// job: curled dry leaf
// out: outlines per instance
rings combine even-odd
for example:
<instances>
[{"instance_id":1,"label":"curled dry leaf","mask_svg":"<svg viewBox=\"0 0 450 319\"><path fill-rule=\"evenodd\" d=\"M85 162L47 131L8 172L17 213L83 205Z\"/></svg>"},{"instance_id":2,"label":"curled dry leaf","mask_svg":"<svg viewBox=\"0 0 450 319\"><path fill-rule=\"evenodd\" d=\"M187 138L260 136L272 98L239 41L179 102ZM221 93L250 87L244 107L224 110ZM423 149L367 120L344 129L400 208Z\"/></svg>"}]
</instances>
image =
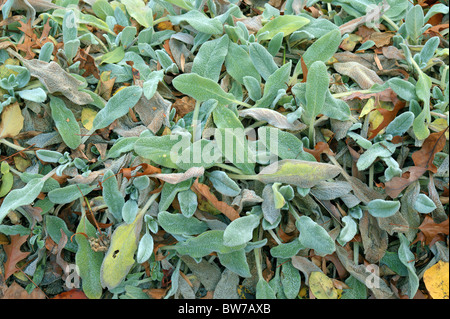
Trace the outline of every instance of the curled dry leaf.
<instances>
[{"instance_id":1,"label":"curled dry leaf","mask_svg":"<svg viewBox=\"0 0 450 319\"><path fill-rule=\"evenodd\" d=\"M334 63L333 66L336 71L341 74L348 76L354 80L362 89L367 89L371 88L375 84L383 84L384 82L374 71L356 62L346 62L344 63Z\"/></svg>"}]
</instances>

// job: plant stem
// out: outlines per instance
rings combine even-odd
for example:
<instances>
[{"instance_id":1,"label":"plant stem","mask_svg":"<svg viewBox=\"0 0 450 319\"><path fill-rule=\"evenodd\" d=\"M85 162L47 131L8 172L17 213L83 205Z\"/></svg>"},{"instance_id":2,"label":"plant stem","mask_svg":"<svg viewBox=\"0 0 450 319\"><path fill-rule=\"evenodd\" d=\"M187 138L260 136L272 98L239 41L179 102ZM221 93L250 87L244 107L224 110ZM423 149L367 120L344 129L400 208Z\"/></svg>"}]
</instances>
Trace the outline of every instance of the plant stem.
<instances>
[{"instance_id":1,"label":"plant stem","mask_svg":"<svg viewBox=\"0 0 450 319\"><path fill-rule=\"evenodd\" d=\"M309 124L308 136L310 145L310 148L314 149L315 143L315 133L314 129L315 117L312 117L312 118Z\"/></svg>"},{"instance_id":2,"label":"plant stem","mask_svg":"<svg viewBox=\"0 0 450 319\"><path fill-rule=\"evenodd\" d=\"M235 173L240 175L244 175L242 171L240 169L230 166L226 164L221 163L219 164L214 165L220 168L222 168Z\"/></svg>"},{"instance_id":3,"label":"plant stem","mask_svg":"<svg viewBox=\"0 0 450 319\"><path fill-rule=\"evenodd\" d=\"M236 174L232 174L228 173L228 176L233 179L250 180L257 180L259 179L258 175L254 175Z\"/></svg>"},{"instance_id":4,"label":"plant stem","mask_svg":"<svg viewBox=\"0 0 450 319\"><path fill-rule=\"evenodd\" d=\"M254 251L256 266L259 280L263 279L262 269L261 258L261 248L255 248ZM262 232L259 231L259 229L258 227L255 231L254 236L254 240L260 240L262 237Z\"/></svg>"},{"instance_id":5,"label":"plant stem","mask_svg":"<svg viewBox=\"0 0 450 319\"><path fill-rule=\"evenodd\" d=\"M27 154L34 155L35 155L35 152L33 151L26 151L26 148L24 148L8 141L6 139L2 138L1 140L0 138L0 143L4 144L5 145L18 151L22 151Z\"/></svg>"},{"instance_id":6,"label":"plant stem","mask_svg":"<svg viewBox=\"0 0 450 319\"><path fill-rule=\"evenodd\" d=\"M272 229L269 229L268 232L277 243L279 245L283 243L281 241Z\"/></svg>"},{"instance_id":7,"label":"plant stem","mask_svg":"<svg viewBox=\"0 0 450 319\"><path fill-rule=\"evenodd\" d=\"M153 26L154 26L162 22L169 21L169 17L167 16L165 16L153 21Z\"/></svg>"},{"instance_id":8,"label":"plant stem","mask_svg":"<svg viewBox=\"0 0 450 319\"><path fill-rule=\"evenodd\" d=\"M394 31L398 31L399 30L399 26L389 18L385 15L383 15L380 17L384 20L396 30Z\"/></svg>"},{"instance_id":9,"label":"plant stem","mask_svg":"<svg viewBox=\"0 0 450 319\"><path fill-rule=\"evenodd\" d=\"M140 209L139 215L144 215L147 211L151 205L156 199L159 195L161 193L157 192L159 193L152 194L152 195L148 200L141 210Z\"/></svg>"},{"instance_id":10,"label":"plant stem","mask_svg":"<svg viewBox=\"0 0 450 319\"><path fill-rule=\"evenodd\" d=\"M199 140L198 131L198 119L200 106L200 102L198 101L196 101L196 102L193 114L192 125L193 132L192 135L192 141L194 142L198 140Z\"/></svg>"},{"instance_id":11,"label":"plant stem","mask_svg":"<svg viewBox=\"0 0 450 319\"><path fill-rule=\"evenodd\" d=\"M353 254L354 254L353 256L355 265L358 265L359 257L359 244L358 242L354 242L353 249Z\"/></svg>"},{"instance_id":12,"label":"plant stem","mask_svg":"<svg viewBox=\"0 0 450 319\"><path fill-rule=\"evenodd\" d=\"M290 204L288 204L288 206L289 210L296 220L299 220L300 218L300 217L296 211L295 211L294 207Z\"/></svg>"}]
</instances>

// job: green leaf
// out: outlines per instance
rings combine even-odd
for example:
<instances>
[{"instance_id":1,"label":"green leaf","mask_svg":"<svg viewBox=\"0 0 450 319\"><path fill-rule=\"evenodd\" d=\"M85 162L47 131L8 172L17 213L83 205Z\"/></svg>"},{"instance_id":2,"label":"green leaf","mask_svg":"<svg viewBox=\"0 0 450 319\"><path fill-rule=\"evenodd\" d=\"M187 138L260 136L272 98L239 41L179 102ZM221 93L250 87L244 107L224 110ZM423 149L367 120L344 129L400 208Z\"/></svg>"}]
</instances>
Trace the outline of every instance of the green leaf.
<instances>
[{"instance_id":1,"label":"green leaf","mask_svg":"<svg viewBox=\"0 0 450 319\"><path fill-rule=\"evenodd\" d=\"M406 101L411 101L409 100L417 99L416 92L416 87L411 83L402 79L398 78L393 78L388 81L389 85L396 94L401 98Z\"/></svg>"},{"instance_id":2,"label":"green leaf","mask_svg":"<svg viewBox=\"0 0 450 319\"><path fill-rule=\"evenodd\" d=\"M47 231L52 240L56 243L59 243L61 239L61 229L69 239L74 234L68 228L65 222L60 218L56 216L46 215L44 220ZM74 253L76 253L78 249L77 244L69 240L68 240L64 248Z\"/></svg>"},{"instance_id":3,"label":"green leaf","mask_svg":"<svg viewBox=\"0 0 450 319\"><path fill-rule=\"evenodd\" d=\"M140 239L139 243L136 258L137 262L141 264L145 262L150 258L153 253L153 249L154 245L153 237L148 233L147 233Z\"/></svg>"},{"instance_id":4,"label":"green leaf","mask_svg":"<svg viewBox=\"0 0 450 319\"><path fill-rule=\"evenodd\" d=\"M226 196L234 197L240 194L241 190L237 183L232 180L225 172L216 170L208 174L209 180L212 184L214 188L222 194Z\"/></svg>"},{"instance_id":5,"label":"green leaf","mask_svg":"<svg viewBox=\"0 0 450 319\"><path fill-rule=\"evenodd\" d=\"M146 28L151 27L153 23L152 9L148 6L147 6L143 0L121 0L121 1L125 6L127 11L138 23Z\"/></svg>"},{"instance_id":6,"label":"green leaf","mask_svg":"<svg viewBox=\"0 0 450 319\"><path fill-rule=\"evenodd\" d=\"M345 223L344 229L343 227L337 239L337 240L340 245L343 246L352 239L353 239L357 232L358 227L355 221L349 216L345 216L342 218L342 222Z\"/></svg>"},{"instance_id":7,"label":"green leaf","mask_svg":"<svg viewBox=\"0 0 450 319\"><path fill-rule=\"evenodd\" d=\"M80 233L84 233L90 237L97 237L96 229L87 219L85 215L83 215L78 225L76 232L75 239L78 246L78 249L75 256L75 261L78 268L78 272L82 281L82 288L87 297L91 299L100 299L103 291L100 279L100 271L103 260L103 253L93 251L87 238Z\"/></svg>"},{"instance_id":8,"label":"green leaf","mask_svg":"<svg viewBox=\"0 0 450 319\"><path fill-rule=\"evenodd\" d=\"M393 215L400 210L400 202L398 201L387 201L380 199L376 199L371 201L370 201L367 206L369 212L372 216L382 218L389 217Z\"/></svg>"},{"instance_id":9,"label":"green leaf","mask_svg":"<svg viewBox=\"0 0 450 319\"><path fill-rule=\"evenodd\" d=\"M267 50L267 49L258 43L251 43L249 47L249 55L251 59L253 64L258 71L261 76L266 80L268 79L270 75L274 73L278 68L274 61L273 57Z\"/></svg>"},{"instance_id":10,"label":"green leaf","mask_svg":"<svg viewBox=\"0 0 450 319\"><path fill-rule=\"evenodd\" d=\"M194 258L200 258L210 254L210 253L215 252L226 254L245 248L245 244L237 246L230 247L223 244L224 230L210 230L210 231L206 231L196 237L192 237L183 242L181 242L173 246L177 251L179 255L188 255Z\"/></svg>"},{"instance_id":11,"label":"green leaf","mask_svg":"<svg viewBox=\"0 0 450 319\"><path fill-rule=\"evenodd\" d=\"M218 129L216 131L216 139L218 139L218 146L224 156L237 167L242 170L246 174L254 174L255 162L253 158L253 154L249 148L247 139L245 138L244 127L234 112L230 109L220 105L214 109L213 114L214 123Z\"/></svg>"},{"instance_id":12,"label":"green leaf","mask_svg":"<svg viewBox=\"0 0 450 319\"><path fill-rule=\"evenodd\" d=\"M394 153L395 149L395 145L391 143L387 142L379 142L374 144L362 154L359 158L357 162L357 167L359 171L363 171L370 167L373 163L378 157L389 157Z\"/></svg>"},{"instance_id":13,"label":"green leaf","mask_svg":"<svg viewBox=\"0 0 450 319\"><path fill-rule=\"evenodd\" d=\"M125 51L123 47L122 46L118 46L120 47L117 47L113 50L104 54L101 58L100 60L100 64L113 64L122 61L125 55Z\"/></svg>"},{"instance_id":14,"label":"green leaf","mask_svg":"<svg viewBox=\"0 0 450 319\"><path fill-rule=\"evenodd\" d=\"M111 242L102 264L101 271L101 282L103 287L106 287L111 290L119 285L125 278L135 262L134 255L138 247L139 234L140 234L142 227L142 219L145 212L141 212L130 225L125 223L118 226L114 231L111 237Z\"/></svg>"},{"instance_id":15,"label":"green leaf","mask_svg":"<svg viewBox=\"0 0 450 319\"><path fill-rule=\"evenodd\" d=\"M138 137L132 136L134 137L126 137L118 139L112 146L109 150L107 154L107 158L116 158L120 156L123 153L129 152L133 150L135 142L140 138Z\"/></svg>"},{"instance_id":16,"label":"green leaf","mask_svg":"<svg viewBox=\"0 0 450 319\"><path fill-rule=\"evenodd\" d=\"M178 154L174 151L176 148L177 143L183 142L181 136L169 135L161 136L142 137L137 140L134 145L134 149L136 153L140 156L144 158L149 159L156 163L165 167L174 168L178 167L175 163L178 158Z\"/></svg>"},{"instance_id":17,"label":"green leaf","mask_svg":"<svg viewBox=\"0 0 450 319\"><path fill-rule=\"evenodd\" d=\"M413 42L413 43L417 43L419 37L421 36L422 32L422 28L424 24L424 15L422 7L420 5L416 5L410 9L407 13L405 19L405 25L407 33L410 38Z\"/></svg>"},{"instance_id":18,"label":"green leaf","mask_svg":"<svg viewBox=\"0 0 450 319\"><path fill-rule=\"evenodd\" d=\"M166 211L172 203L176 196L178 192L179 192L190 189L191 183L191 179L189 179L182 182L174 184L166 183L164 185L161 194L161 198L159 202L159 210L162 211Z\"/></svg>"},{"instance_id":19,"label":"green leaf","mask_svg":"<svg viewBox=\"0 0 450 319\"><path fill-rule=\"evenodd\" d=\"M309 23L309 19L303 17L292 15L283 15L279 16L265 24L257 33L256 36L258 39L258 41L268 40L271 39L279 33L282 32L284 36L287 36L301 28Z\"/></svg>"},{"instance_id":20,"label":"green leaf","mask_svg":"<svg viewBox=\"0 0 450 319\"><path fill-rule=\"evenodd\" d=\"M321 113L325 103L326 93L328 90L329 83L329 79L327 69L325 64L321 61L315 61L311 66L308 72L308 75L306 83L306 103L304 115L308 123L313 121L317 115Z\"/></svg>"},{"instance_id":21,"label":"green leaf","mask_svg":"<svg viewBox=\"0 0 450 319\"><path fill-rule=\"evenodd\" d=\"M134 221L137 215L139 208L138 210L138 205L136 201L131 199L125 202L123 206L121 214L121 218L118 220L120 220L122 217L125 222L125 223L130 224Z\"/></svg>"},{"instance_id":22,"label":"green leaf","mask_svg":"<svg viewBox=\"0 0 450 319\"><path fill-rule=\"evenodd\" d=\"M296 225L300 232L299 239L300 243L307 248L313 249L317 255L324 256L333 253L336 249L334 241L325 229L314 221L308 216L302 216L296 221Z\"/></svg>"},{"instance_id":23,"label":"green leaf","mask_svg":"<svg viewBox=\"0 0 450 319\"><path fill-rule=\"evenodd\" d=\"M114 11L113 9L107 0L97 0L93 3L92 8L95 14L101 19L105 21L107 16L114 16Z\"/></svg>"},{"instance_id":24,"label":"green leaf","mask_svg":"<svg viewBox=\"0 0 450 319\"><path fill-rule=\"evenodd\" d=\"M72 111L67 108L63 100L54 96L50 96L50 106L53 119L60 135L67 146L75 150L81 143L81 135L80 128L78 124Z\"/></svg>"},{"instance_id":25,"label":"green leaf","mask_svg":"<svg viewBox=\"0 0 450 319\"><path fill-rule=\"evenodd\" d=\"M187 74L182 74L176 77L172 82L173 86L179 91L184 94L188 95L201 102L206 100L213 99L217 100L220 105L224 105L229 104L237 102L236 101L235 97L231 94L224 91L217 83L210 79L201 76L195 73L191 73Z\"/></svg>"},{"instance_id":26,"label":"green leaf","mask_svg":"<svg viewBox=\"0 0 450 319\"><path fill-rule=\"evenodd\" d=\"M293 134L288 132L284 131L271 127L265 126L258 128L258 135L262 144L266 147L266 149L271 151L276 149L276 154L282 159L296 159L300 160L316 162L315 156L304 151L302 141ZM276 142L276 146L272 148L270 142L272 137L276 135L277 139L273 141ZM275 134L273 130L277 130Z\"/></svg>"},{"instance_id":27,"label":"green leaf","mask_svg":"<svg viewBox=\"0 0 450 319\"><path fill-rule=\"evenodd\" d=\"M63 157L63 156L61 153L54 151L42 149L36 151L36 156L41 160L45 162L52 163L57 163L59 159Z\"/></svg>"},{"instance_id":28,"label":"green leaf","mask_svg":"<svg viewBox=\"0 0 450 319\"><path fill-rule=\"evenodd\" d=\"M284 34L283 32L278 32L269 42L268 47L267 49L270 54L275 57L276 55L279 51L282 45Z\"/></svg>"},{"instance_id":29,"label":"green leaf","mask_svg":"<svg viewBox=\"0 0 450 319\"><path fill-rule=\"evenodd\" d=\"M217 255L221 264L228 269L232 271L242 277L246 278L251 277L250 269L247 262L245 250L246 249L242 248L241 249L224 254L219 252L218 251Z\"/></svg>"},{"instance_id":30,"label":"green leaf","mask_svg":"<svg viewBox=\"0 0 450 319\"><path fill-rule=\"evenodd\" d=\"M209 229L205 222L199 221L196 217L191 217L187 218L182 214L170 213L166 211L163 211L158 214L158 222L163 229L167 232L171 234L177 235L190 236L200 234Z\"/></svg>"},{"instance_id":31,"label":"green leaf","mask_svg":"<svg viewBox=\"0 0 450 319\"><path fill-rule=\"evenodd\" d=\"M228 51L225 60L226 72L234 79L241 84L244 84L244 77L252 77L258 81L258 86L261 81L261 78L257 68L255 68L249 55L244 48L235 43L230 41ZM261 91L261 89L258 90Z\"/></svg>"},{"instance_id":32,"label":"green leaf","mask_svg":"<svg viewBox=\"0 0 450 319\"><path fill-rule=\"evenodd\" d=\"M401 136L410 128L413 123L414 119L414 115L413 113L408 111L408 112L403 113L395 118L392 122L390 122L386 129L386 134L390 134L393 136Z\"/></svg>"},{"instance_id":33,"label":"green leaf","mask_svg":"<svg viewBox=\"0 0 450 319\"><path fill-rule=\"evenodd\" d=\"M339 29L334 29L321 37L310 46L308 48L302 57L308 69L312 66L313 63L317 61L326 62L331 59L338 49L341 42L341 35ZM309 79L309 72L308 77Z\"/></svg>"},{"instance_id":34,"label":"green leaf","mask_svg":"<svg viewBox=\"0 0 450 319\"><path fill-rule=\"evenodd\" d=\"M409 250L410 243L403 233L397 233L400 240L400 246L398 250L398 255L400 260L406 267L408 271L408 279L409 283L408 290L408 295L410 299L413 299L417 292L419 287L419 279L416 273L415 266L415 258L414 254Z\"/></svg>"},{"instance_id":35,"label":"green leaf","mask_svg":"<svg viewBox=\"0 0 450 319\"><path fill-rule=\"evenodd\" d=\"M116 221L122 221L122 209L125 203L124 198L122 194L119 190L118 182L113 172L109 169L103 174L102 185L102 189L103 187L102 194L103 198L110 212L114 217Z\"/></svg>"},{"instance_id":36,"label":"green leaf","mask_svg":"<svg viewBox=\"0 0 450 319\"><path fill-rule=\"evenodd\" d=\"M198 205L198 201L196 193L189 189L187 190L181 191L177 194L178 198L178 201L180 205L180 209L183 215L188 218L194 216L192 215L196 212Z\"/></svg>"},{"instance_id":37,"label":"green leaf","mask_svg":"<svg viewBox=\"0 0 450 319\"><path fill-rule=\"evenodd\" d=\"M291 261L287 261L282 264L281 273L281 281L284 293L288 299L295 299L298 295L300 290L301 282L301 276L299 270L292 265Z\"/></svg>"},{"instance_id":38,"label":"green leaf","mask_svg":"<svg viewBox=\"0 0 450 319\"><path fill-rule=\"evenodd\" d=\"M58 204L66 204L71 202L83 196L85 196L98 187L96 186L91 186L84 184L75 184L52 190L48 193L48 197L53 203Z\"/></svg>"},{"instance_id":39,"label":"green leaf","mask_svg":"<svg viewBox=\"0 0 450 319\"><path fill-rule=\"evenodd\" d=\"M257 283L256 288L256 299L276 299L276 296L273 290L270 286L268 282L263 278L260 278Z\"/></svg>"},{"instance_id":40,"label":"green leaf","mask_svg":"<svg viewBox=\"0 0 450 319\"><path fill-rule=\"evenodd\" d=\"M187 13L175 16L169 16L171 23L177 25L182 22L186 22L192 26L195 29L200 32L207 34L221 34L223 31L223 26L220 20L216 19L218 18L212 19L208 18L206 15L196 10L191 10L187 12Z\"/></svg>"},{"instance_id":41,"label":"green leaf","mask_svg":"<svg viewBox=\"0 0 450 319\"><path fill-rule=\"evenodd\" d=\"M251 76L244 76L242 79L249 96L253 101L258 101L261 97L261 88L260 83L258 80Z\"/></svg>"},{"instance_id":42,"label":"green leaf","mask_svg":"<svg viewBox=\"0 0 450 319\"><path fill-rule=\"evenodd\" d=\"M44 102L47 98L47 94L45 92L42 88L34 88L36 89L24 90L18 91L17 93L22 99L35 102L40 103Z\"/></svg>"},{"instance_id":43,"label":"green leaf","mask_svg":"<svg viewBox=\"0 0 450 319\"><path fill-rule=\"evenodd\" d=\"M228 35L225 35L217 39L205 42L200 48L193 62L192 72L197 74L205 78L208 78L216 82L219 80L221 69L228 51L229 41Z\"/></svg>"},{"instance_id":44,"label":"green leaf","mask_svg":"<svg viewBox=\"0 0 450 319\"><path fill-rule=\"evenodd\" d=\"M295 160L282 160L264 167L257 176L257 179L262 182L267 184L269 183L280 182L297 186L303 188L310 188L322 181L336 177L341 171L341 169L331 164L321 163L299 160Z\"/></svg>"},{"instance_id":45,"label":"green leaf","mask_svg":"<svg viewBox=\"0 0 450 319\"><path fill-rule=\"evenodd\" d=\"M254 108L262 108L272 106L272 108L276 106L271 104L273 104L274 100L277 96L280 90L286 90L291 68L291 63L292 62L287 63L278 69L277 69L268 77L264 87L263 97L259 100L255 104Z\"/></svg>"},{"instance_id":46,"label":"green leaf","mask_svg":"<svg viewBox=\"0 0 450 319\"><path fill-rule=\"evenodd\" d=\"M294 256L302 249L306 248L306 247L302 245L298 239L299 238L295 238L295 239L288 243L283 243L276 246L270 249L270 253L273 257L278 258L289 258Z\"/></svg>"},{"instance_id":47,"label":"green leaf","mask_svg":"<svg viewBox=\"0 0 450 319\"><path fill-rule=\"evenodd\" d=\"M30 204L35 200L40 193L44 185L44 180L40 178L36 178L28 182L23 188L19 189L15 189L9 192L4 199L0 207L0 224L4 218L9 212L18 208L18 207Z\"/></svg>"},{"instance_id":48,"label":"green leaf","mask_svg":"<svg viewBox=\"0 0 450 319\"><path fill-rule=\"evenodd\" d=\"M104 108L99 111L93 121L93 125L95 129L100 129L105 127L109 125L117 119L123 116L128 113L129 109L134 107L142 96L142 89L138 86L131 86L129 87L125 87L110 98Z\"/></svg>"},{"instance_id":49,"label":"green leaf","mask_svg":"<svg viewBox=\"0 0 450 319\"><path fill-rule=\"evenodd\" d=\"M423 194L419 194L417 197L416 201L414 203L414 208L420 213L424 214L428 214L432 212L437 208L436 205L427 195Z\"/></svg>"},{"instance_id":50,"label":"green leaf","mask_svg":"<svg viewBox=\"0 0 450 319\"><path fill-rule=\"evenodd\" d=\"M248 242L252 239L253 234L253 230L259 225L261 217L253 214L249 214L251 215L241 217L234 220L228 225L224 232L223 239L223 244L230 247L237 246L244 244Z\"/></svg>"}]
</instances>

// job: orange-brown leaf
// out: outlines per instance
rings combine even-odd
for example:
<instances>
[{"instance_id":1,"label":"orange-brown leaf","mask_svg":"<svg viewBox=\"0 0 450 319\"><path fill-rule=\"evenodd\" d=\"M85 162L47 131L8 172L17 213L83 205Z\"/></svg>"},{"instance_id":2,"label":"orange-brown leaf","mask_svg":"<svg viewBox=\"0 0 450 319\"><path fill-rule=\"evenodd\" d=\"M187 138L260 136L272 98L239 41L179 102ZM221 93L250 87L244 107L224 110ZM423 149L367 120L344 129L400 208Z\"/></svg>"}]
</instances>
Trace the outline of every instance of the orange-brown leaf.
<instances>
[{"instance_id":1,"label":"orange-brown leaf","mask_svg":"<svg viewBox=\"0 0 450 319\"><path fill-rule=\"evenodd\" d=\"M6 262L4 264L5 275L5 280L9 278L13 274L19 270L16 266L16 264L27 257L31 252L21 252L20 248L26 241L29 235L19 236L21 235L10 235L11 243L8 245L2 246L6 254L7 258Z\"/></svg>"},{"instance_id":2,"label":"orange-brown leaf","mask_svg":"<svg viewBox=\"0 0 450 319\"><path fill-rule=\"evenodd\" d=\"M198 183L198 179L196 179L191 187L192 191L203 197L210 203L218 210L226 216L232 221L240 217L237 211L230 206L224 202L218 200L215 195L210 192L210 188L204 184Z\"/></svg>"},{"instance_id":3,"label":"orange-brown leaf","mask_svg":"<svg viewBox=\"0 0 450 319\"><path fill-rule=\"evenodd\" d=\"M64 292L61 293L53 297L52 299L88 299L88 298L82 290L78 289L71 289L71 290Z\"/></svg>"},{"instance_id":4,"label":"orange-brown leaf","mask_svg":"<svg viewBox=\"0 0 450 319\"><path fill-rule=\"evenodd\" d=\"M434 158L436 153L442 151L446 144L446 138L445 134L448 129L448 127L440 132L433 133L428 136L423 143L421 150L417 151L412 154L412 158L416 166L425 168L429 170L434 173L438 172L437 171L437 167L433 164Z\"/></svg>"},{"instance_id":5,"label":"orange-brown leaf","mask_svg":"<svg viewBox=\"0 0 450 319\"><path fill-rule=\"evenodd\" d=\"M434 222L432 218L428 215L426 215L422 223L419 227L424 237L425 243L427 245L433 245L437 238L440 239L440 235L442 234L449 235L449 219L446 220L438 224Z\"/></svg>"}]
</instances>

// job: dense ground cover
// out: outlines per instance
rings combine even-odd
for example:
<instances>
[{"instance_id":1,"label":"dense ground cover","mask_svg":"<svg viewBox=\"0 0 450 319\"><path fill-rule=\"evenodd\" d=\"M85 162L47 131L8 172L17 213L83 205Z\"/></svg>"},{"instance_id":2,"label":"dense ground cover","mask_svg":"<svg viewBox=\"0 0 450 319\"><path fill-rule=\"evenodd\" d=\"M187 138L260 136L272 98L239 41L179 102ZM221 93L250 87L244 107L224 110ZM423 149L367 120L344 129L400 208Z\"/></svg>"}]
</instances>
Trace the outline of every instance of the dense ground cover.
<instances>
[{"instance_id":1,"label":"dense ground cover","mask_svg":"<svg viewBox=\"0 0 450 319\"><path fill-rule=\"evenodd\" d=\"M0 163L0 298L183 298L376 299L448 298L448 201L449 197L448 114L449 90L448 1L368 0L349 1L255 0L84 0L3 0L0 42Z\"/></svg>"}]
</instances>

